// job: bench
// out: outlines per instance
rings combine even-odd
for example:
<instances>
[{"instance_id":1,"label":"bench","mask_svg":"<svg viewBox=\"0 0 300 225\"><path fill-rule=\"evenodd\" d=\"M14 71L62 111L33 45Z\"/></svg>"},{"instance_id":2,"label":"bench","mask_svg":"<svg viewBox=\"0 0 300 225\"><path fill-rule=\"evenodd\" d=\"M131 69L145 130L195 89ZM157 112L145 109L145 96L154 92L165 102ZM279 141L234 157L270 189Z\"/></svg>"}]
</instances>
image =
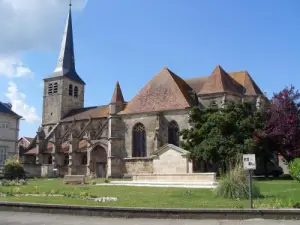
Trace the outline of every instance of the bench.
<instances>
[{"instance_id":1,"label":"bench","mask_svg":"<svg viewBox=\"0 0 300 225\"><path fill-rule=\"evenodd\" d=\"M86 179L85 175L65 175L64 178L64 183L67 184L84 184L86 183Z\"/></svg>"}]
</instances>

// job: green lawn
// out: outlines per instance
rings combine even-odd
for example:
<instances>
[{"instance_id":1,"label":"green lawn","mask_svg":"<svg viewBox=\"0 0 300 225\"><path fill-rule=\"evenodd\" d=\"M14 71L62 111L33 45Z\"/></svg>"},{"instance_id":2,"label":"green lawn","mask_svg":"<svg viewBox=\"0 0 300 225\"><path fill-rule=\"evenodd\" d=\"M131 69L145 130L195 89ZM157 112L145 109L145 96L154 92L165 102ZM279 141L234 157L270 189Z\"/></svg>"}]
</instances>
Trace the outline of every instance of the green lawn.
<instances>
[{"instance_id":1,"label":"green lawn","mask_svg":"<svg viewBox=\"0 0 300 225\"><path fill-rule=\"evenodd\" d=\"M14 187L8 186L4 186L0 187L0 192L17 191L23 193L32 193L37 192L41 194L50 192L69 193L88 193L100 197L108 196L111 197L116 197L120 200L116 202L97 203L86 200L66 197L40 197L24 196L18 197L14 196L0 197L0 201L34 202L41 203L66 204L87 205L112 206L133 207L147 207L182 208L246 208L250 205L248 200L234 200L222 199L214 196L212 190L206 189L191 189L191 194L187 196L186 191L190 189L180 188L165 188L143 187L116 186L70 185L64 185L62 179L54 179L52 180L42 179L30 180L27 185ZM292 207L292 205L300 201L300 184L291 180L267 180L265 181L256 181L256 183L265 197L253 200L255 207L277 208L286 207Z\"/></svg>"}]
</instances>

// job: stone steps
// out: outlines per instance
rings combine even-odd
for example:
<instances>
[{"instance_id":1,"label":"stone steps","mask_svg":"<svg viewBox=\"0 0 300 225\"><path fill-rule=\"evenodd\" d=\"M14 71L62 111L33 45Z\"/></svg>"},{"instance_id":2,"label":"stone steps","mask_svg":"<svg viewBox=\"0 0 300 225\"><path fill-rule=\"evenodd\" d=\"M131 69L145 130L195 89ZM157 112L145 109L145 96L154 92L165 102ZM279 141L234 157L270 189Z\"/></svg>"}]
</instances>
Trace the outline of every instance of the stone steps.
<instances>
[{"instance_id":1,"label":"stone steps","mask_svg":"<svg viewBox=\"0 0 300 225\"><path fill-rule=\"evenodd\" d=\"M112 181L109 183L103 183L97 184L95 185L104 186L134 186L153 187L169 187L188 188L206 188L210 189L212 188L216 188L218 184L217 182L184 182L158 181Z\"/></svg>"}]
</instances>

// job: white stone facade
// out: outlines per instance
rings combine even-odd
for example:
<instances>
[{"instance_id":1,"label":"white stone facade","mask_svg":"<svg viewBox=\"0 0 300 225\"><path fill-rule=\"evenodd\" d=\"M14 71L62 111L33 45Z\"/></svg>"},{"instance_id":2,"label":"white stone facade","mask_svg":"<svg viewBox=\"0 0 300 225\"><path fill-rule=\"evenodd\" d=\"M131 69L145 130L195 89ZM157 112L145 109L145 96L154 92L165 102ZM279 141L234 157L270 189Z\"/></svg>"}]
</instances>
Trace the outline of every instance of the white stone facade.
<instances>
[{"instance_id":1,"label":"white stone facade","mask_svg":"<svg viewBox=\"0 0 300 225\"><path fill-rule=\"evenodd\" d=\"M7 114L0 113L0 166L1 168L4 164L5 160L9 158L9 157L18 156L17 147L17 143L19 135L19 117L14 116Z\"/></svg>"}]
</instances>

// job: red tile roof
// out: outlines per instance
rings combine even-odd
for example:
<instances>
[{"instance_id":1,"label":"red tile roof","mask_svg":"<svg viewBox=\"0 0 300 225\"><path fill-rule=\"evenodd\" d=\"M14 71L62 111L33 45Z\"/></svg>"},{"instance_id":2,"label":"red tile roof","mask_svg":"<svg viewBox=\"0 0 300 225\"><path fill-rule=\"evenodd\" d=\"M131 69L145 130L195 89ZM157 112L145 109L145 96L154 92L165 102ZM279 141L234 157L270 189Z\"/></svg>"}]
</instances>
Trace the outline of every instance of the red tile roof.
<instances>
[{"instance_id":1,"label":"red tile roof","mask_svg":"<svg viewBox=\"0 0 300 225\"><path fill-rule=\"evenodd\" d=\"M163 68L138 94L127 104L124 110L120 112L120 114L135 113L150 112L181 109L190 108L193 104L193 100L190 96L189 92L193 89L182 79L167 68Z\"/></svg>"},{"instance_id":2,"label":"red tile roof","mask_svg":"<svg viewBox=\"0 0 300 225\"><path fill-rule=\"evenodd\" d=\"M244 91L243 94L246 95L263 95L263 93L254 81L250 75L247 71L240 71L238 72L233 72L229 73L230 76L244 87Z\"/></svg>"},{"instance_id":3,"label":"red tile roof","mask_svg":"<svg viewBox=\"0 0 300 225\"><path fill-rule=\"evenodd\" d=\"M81 120L93 118L103 118L108 117L109 113L109 110L108 105L101 105L103 106L93 107L83 108L71 110L61 121L62 122L70 122L74 120Z\"/></svg>"},{"instance_id":4,"label":"red tile roof","mask_svg":"<svg viewBox=\"0 0 300 225\"><path fill-rule=\"evenodd\" d=\"M232 78L227 74L221 66L217 65L213 72L212 73L207 79L204 83L199 93L202 94L222 93L235 93L237 94L241 92L241 85L239 84Z\"/></svg>"}]
</instances>

